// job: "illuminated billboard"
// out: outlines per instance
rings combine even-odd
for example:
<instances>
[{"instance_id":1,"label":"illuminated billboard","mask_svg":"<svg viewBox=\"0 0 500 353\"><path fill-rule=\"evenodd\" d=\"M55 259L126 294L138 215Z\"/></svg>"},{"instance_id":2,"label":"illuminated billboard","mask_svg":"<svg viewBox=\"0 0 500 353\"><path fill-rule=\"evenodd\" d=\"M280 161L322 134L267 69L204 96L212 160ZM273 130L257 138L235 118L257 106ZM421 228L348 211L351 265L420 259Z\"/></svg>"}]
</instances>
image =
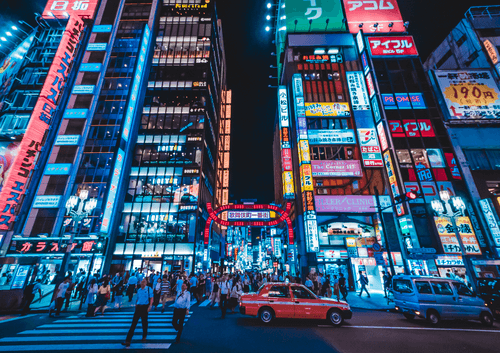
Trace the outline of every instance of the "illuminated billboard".
<instances>
[{"instance_id":1,"label":"illuminated billboard","mask_svg":"<svg viewBox=\"0 0 500 353\"><path fill-rule=\"evenodd\" d=\"M279 123L280 131L280 143L282 168L283 188L283 195L285 199L293 199L295 196L292 168L293 170L292 157L289 128L290 124L288 102L288 94L285 86L280 86L278 90Z\"/></svg>"},{"instance_id":2,"label":"illuminated billboard","mask_svg":"<svg viewBox=\"0 0 500 353\"><path fill-rule=\"evenodd\" d=\"M309 138L309 145L334 144L355 144L356 142L353 130L346 129L346 130L308 130Z\"/></svg>"},{"instance_id":3,"label":"illuminated billboard","mask_svg":"<svg viewBox=\"0 0 500 353\"><path fill-rule=\"evenodd\" d=\"M389 37L367 37L368 45L372 56L418 56L418 52L413 38L412 36L393 36Z\"/></svg>"},{"instance_id":4,"label":"illuminated billboard","mask_svg":"<svg viewBox=\"0 0 500 353\"><path fill-rule=\"evenodd\" d=\"M285 9L286 21L286 30L290 33L332 32L347 31L345 23L341 4L340 0L287 0Z\"/></svg>"},{"instance_id":5,"label":"illuminated billboard","mask_svg":"<svg viewBox=\"0 0 500 353\"><path fill-rule=\"evenodd\" d=\"M356 160L322 160L318 161L315 160L311 161L312 169L312 177L362 177L363 175L360 161Z\"/></svg>"},{"instance_id":6,"label":"illuminated billboard","mask_svg":"<svg viewBox=\"0 0 500 353\"><path fill-rule=\"evenodd\" d=\"M24 136L21 142L7 178L0 194L0 229L7 230L15 218L17 205L25 191L30 173L35 166L37 155L41 150L43 138L50 124L57 107L57 102L64 88L66 79L69 75L69 69L73 61L83 28L83 21L77 16L72 16L68 22L40 93L34 108Z\"/></svg>"},{"instance_id":7,"label":"illuminated billboard","mask_svg":"<svg viewBox=\"0 0 500 353\"><path fill-rule=\"evenodd\" d=\"M305 103L306 115L308 117L323 117L327 116L338 117L350 117L349 103Z\"/></svg>"},{"instance_id":8,"label":"illuminated billboard","mask_svg":"<svg viewBox=\"0 0 500 353\"><path fill-rule=\"evenodd\" d=\"M384 153L383 158L384 156L384 162L389 180L390 185L392 194L394 199L401 196L399 185L395 171L395 167L389 150ZM405 214L404 207L399 203L396 207L397 215L400 216Z\"/></svg>"},{"instance_id":9,"label":"illuminated billboard","mask_svg":"<svg viewBox=\"0 0 500 353\"><path fill-rule=\"evenodd\" d=\"M382 159L381 150L377 139L377 135L375 129L365 129L357 129L358 133L359 141L360 146L362 155L363 163L365 167L383 167L384 164Z\"/></svg>"},{"instance_id":10,"label":"illuminated billboard","mask_svg":"<svg viewBox=\"0 0 500 353\"><path fill-rule=\"evenodd\" d=\"M350 32L355 34L359 32L360 26L365 33L373 32L374 33L393 33L404 32L406 31L400 11L396 0L365 1L361 0L344 0L346 16Z\"/></svg>"},{"instance_id":11,"label":"illuminated billboard","mask_svg":"<svg viewBox=\"0 0 500 353\"><path fill-rule=\"evenodd\" d=\"M49 0L46 5L42 15L43 18L48 19L56 18L63 19L76 15L84 19L93 19L94 17L95 10L100 0Z\"/></svg>"},{"instance_id":12,"label":"illuminated billboard","mask_svg":"<svg viewBox=\"0 0 500 353\"><path fill-rule=\"evenodd\" d=\"M481 70L475 71L454 71L436 71L434 72L438 86L441 91L451 119L500 119L500 92L490 71Z\"/></svg>"},{"instance_id":13,"label":"illuminated billboard","mask_svg":"<svg viewBox=\"0 0 500 353\"><path fill-rule=\"evenodd\" d=\"M361 110L370 110L370 102L364 80L363 72L359 71L353 71L351 72L347 72L346 75L349 91L351 97L351 101L352 107L354 111Z\"/></svg>"}]
</instances>

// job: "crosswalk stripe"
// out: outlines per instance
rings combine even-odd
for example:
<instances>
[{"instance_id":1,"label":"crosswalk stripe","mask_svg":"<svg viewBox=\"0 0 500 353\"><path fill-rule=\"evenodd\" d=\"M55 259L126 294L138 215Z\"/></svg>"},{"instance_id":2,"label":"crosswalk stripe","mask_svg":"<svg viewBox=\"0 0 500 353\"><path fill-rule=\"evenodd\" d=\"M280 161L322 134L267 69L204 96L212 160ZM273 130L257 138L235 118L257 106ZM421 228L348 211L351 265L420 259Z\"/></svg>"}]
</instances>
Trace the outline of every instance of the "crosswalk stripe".
<instances>
[{"instance_id":1,"label":"crosswalk stripe","mask_svg":"<svg viewBox=\"0 0 500 353\"><path fill-rule=\"evenodd\" d=\"M198 306L200 307L204 307L208 305L211 301L208 299L206 300L202 303Z\"/></svg>"},{"instance_id":2,"label":"crosswalk stripe","mask_svg":"<svg viewBox=\"0 0 500 353\"><path fill-rule=\"evenodd\" d=\"M75 323L89 323L92 325L102 323L108 323L114 322L119 323L126 322L131 323L131 318L124 318L112 319L102 318L104 319L99 319L88 321L90 320L77 320L79 319L71 320L61 320L54 323L65 323L63 324L70 323L68 324ZM148 322L151 323L160 322L158 323L164 322L171 321L172 317L168 318L160 319L154 319L148 318ZM187 320L188 316L186 316Z\"/></svg>"},{"instance_id":3,"label":"crosswalk stripe","mask_svg":"<svg viewBox=\"0 0 500 353\"><path fill-rule=\"evenodd\" d=\"M120 341L124 340L124 336L83 336L79 335L77 336L47 336L25 337L8 337L0 339L0 342L7 342L11 343L18 342L41 342L64 341ZM164 341L175 340L176 335L148 335L148 340L153 341ZM137 340L141 340L138 337Z\"/></svg>"},{"instance_id":4,"label":"crosswalk stripe","mask_svg":"<svg viewBox=\"0 0 500 353\"><path fill-rule=\"evenodd\" d=\"M97 333L102 334L104 330L100 329L86 329L84 332L80 329L59 329L61 330L55 329L37 329L33 330L24 331L17 334L22 335L32 335L55 334L76 334L80 335L86 333L84 334ZM156 328L150 329L148 327L148 333L170 333L177 332L173 329L168 328L154 329ZM122 333L126 334L129 330L127 327L122 329L106 329L106 333ZM135 331L135 333L142 332L142 328L143 327L139 328L139 324Z\"/></svg>"},{"instance_id":5,"label":"crosswalk stripe","mask_svg":"<svg viewBox=\"0 0 500 353\"><path fill-rule=\"evenodd\" d=\"M93 328L99 328L114 327L118 328L123 327L130 327L131 323L93 323L90 325L86 323L76 324L48 324L40 326L41 329L50 328L76 328L80 327L85 329L86 327ZM167 327L173 327L171 323L148 323L148 327L154 328Z\"/></svg>"},{"instance_id":6,"label":"crosswalk stripe","mask_svg":"<svg viewBox=\"0 0 500 353\"><path fill-rule=\"evenodd\" d=\"M104 350L115 350L125 348L119 343L112 343L108 344L83 344L79 345L71 344L47 345L37 345L35 351L60 351L85 350L94 350L98 352L102 352ZM132 349L167 349L172 345L169 343L138 343L136 344L132 343L129 348ZM31 345L20 345L12 346L6 345L8 346L0 346L0 352L10 352L33 351L34 347Z\"/></svg>"}]
</instances>

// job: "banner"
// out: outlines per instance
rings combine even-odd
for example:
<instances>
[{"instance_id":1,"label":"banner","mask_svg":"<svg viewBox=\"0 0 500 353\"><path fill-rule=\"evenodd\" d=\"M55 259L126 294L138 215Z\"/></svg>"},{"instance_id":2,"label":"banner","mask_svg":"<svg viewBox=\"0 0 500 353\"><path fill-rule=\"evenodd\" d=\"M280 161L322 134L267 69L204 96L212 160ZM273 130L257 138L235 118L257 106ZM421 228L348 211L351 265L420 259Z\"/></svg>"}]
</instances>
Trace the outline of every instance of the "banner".
<instances>
[{"instance_id":1,"label":"banner","mask_svg":"<svg viewBox=\"0 0 500 353\"><path fill-rule=\"evenodd\" d=\"M413 37L411 36L392 36L390 37L367 37L368 42L370 50L372 56L419 56Z\"/></svg>"},{"instance_id":2,"label":"banner","mask_svg":"<svg viewBox=\"0 0 500 353\"><path fill-rule=\"evenodd\" d=\"M435 75L437 83L441 91L448 110L450 119L500 119L500 93L495 81L490 72L484 71L435 71Z\"/></svg>"},{"instance_id":3,"label":"banner","mask_svg":"<svg viewBox=\"0 0 500 353\"><path fill-rule=\"evenodd\" d=\"M43 138L50 124L57 107L57 102L61 94L70 71L83 28L83 21L77 16L72 16L68 22L42 88L25 133L20 145L8 176L0 194L0 229L7 230L15 218L17 205L25 191L30 173L35 166L38 154L41 150Z\"/></svg>"},{"instance_id":4,"label":"banner","mask_svg":"<svg viewBox=\"0 0 500 353\"><path fill-rule=\"evenodd\" d=\"M349 31L354 34L358 33L360 29L360 25L364 33L397 33L406 31L402 17L396 0L363 1L359 0L344 0L344 4Z\"/></svg>"}]
</instances>

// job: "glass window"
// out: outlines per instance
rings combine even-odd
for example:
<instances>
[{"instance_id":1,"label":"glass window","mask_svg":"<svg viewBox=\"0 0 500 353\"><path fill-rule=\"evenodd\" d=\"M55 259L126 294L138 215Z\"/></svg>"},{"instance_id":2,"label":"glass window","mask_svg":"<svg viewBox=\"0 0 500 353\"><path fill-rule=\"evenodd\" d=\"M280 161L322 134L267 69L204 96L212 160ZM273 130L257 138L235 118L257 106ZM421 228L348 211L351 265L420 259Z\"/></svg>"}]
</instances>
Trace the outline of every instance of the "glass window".
<instances>
[{"instance_id":1,"label":"glass window","mask_svg":"<svg viewBox=\"0 0 500 353\"><path fill-rule=\"evenodd\" d=\"M486 150L486 154L490 163L491 168L494 170L499 170L500 168L500 150Z\"/></svg>"},{"instance_id":2,"label":"glass window","mask_svg":"<svg viewBox=\"0 0 500 353\"><path fill-rule=\"evenodd\" d=\"M475 295L473 293L465 284L457 282L452 283L455 287L457 291L458 295L471 296L471 297Z\"/></svg>"},{"instance_id":3,"label":"glass window","mask_svg":"<svg viewBox=\"0 0 500 353\"><path fill-rule=\"evenodd\" d=\"M407 150L397 150L396 152L400 164L410 164L412 163L410 155L410 152Z\"/></svg>"},{"instance_id":4,"label":"glass window","mask_svg":"<svg viewBox=\"0 0 500 353\"><path fill-rule=\"evenodd\" d=\"M431 286L430 286L429 282L425 281L415 281L415 285L417 289L420 294L432 294Z\"/></svg>"},{"instance_id":5,"label":"glass window","mask_svg":"<svg viewBox=\"0 0 500 353\"><path fill-rule=\"evenodd\" d=\"M473 170L490 170L491 168L489 163L488 158L483 150L470 150L464 149L463 152L464 150L465 155L470 167Z\"/></svg>"},{"instance_id":6,"label":"glass window","mask_svg":"<svg viewBox=\"0 0 500 353\"><path fill-rule=\"evenodd\" d=\"M393 280L393 287L395 291L402 293L412 293L413 291L412 284L410 280L400 279L397 279Z\"/></svg>"},{"instance_id":7,"label":"glass window","mask_svg":"<svg viewBox=\"0 0 500 353\"><path fill-rule=\"evenodd\" d=\"M290 296L289 291L289 287L287 286L273 286L269 291L269 297L278 298L289 298Z\"/></svg>"},{"instance_id":8,"label":"glass window","mask_svg":"<svg viewBox=\"0 0 500 353\"><path fill-rule=\"evenodd\" d=\"M440 295L453 295L453 291L452 291L451 287L448 282L432 282L432 287L434 291L435 294Z\"/></svg>"},{"instance_id":9,"label":"glass window","mask_svg":"<svg viewBox=\"0 0 500 353\"><path fill-rule=\"evenodd\" d=\"M302 299L314 299L316 298L314 294L307 289L303 287L296 286L292 286L292 290L295 298Z\"/></svg>"}]
</instances>

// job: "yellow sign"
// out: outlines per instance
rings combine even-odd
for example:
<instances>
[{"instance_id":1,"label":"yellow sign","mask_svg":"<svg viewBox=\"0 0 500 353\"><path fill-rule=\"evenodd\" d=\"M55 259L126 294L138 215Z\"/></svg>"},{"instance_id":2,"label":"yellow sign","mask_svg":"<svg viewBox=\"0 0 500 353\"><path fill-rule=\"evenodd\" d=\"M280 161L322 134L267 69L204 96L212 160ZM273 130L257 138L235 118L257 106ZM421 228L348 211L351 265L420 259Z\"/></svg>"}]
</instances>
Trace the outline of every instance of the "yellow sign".
<instances>
[{"instance_id":1,"label":"yellow sign","mask_svg":"<svg viewBox=\"0 0 500 353\"><path fill-rule=\"evenodd\" d=\"M495 45L492 44L490 40L485 40L483 43L486 49L491 60L493 65L495 65L497 64L499 60L498 55L499 57L499 54L495 46Z\"/></svg>"},{"instance_id":2,"label":"yellow sign","mask_svg":"<svg viewBox=\"0 0 500 353\"><path fill-rule=\"evenodd\" d=\"M464 248L467 255L468 254L481 255L482 253L475 234L469 217L457 217L456 222L458 229L462 242Z\"/></svg>"},{"instance_id":3,"label":"yellow sign","mask_svg":"<svg viewBox=\"0 0 500 353\"><path fill-rule=\"evenodd\" d=\"M466 106L484 106L495 103L498 99L498 95L495 89L483 84L466 82L468 83L457 84L453 84L445 89L444 96L452 102Z\"/></svg>"},{"instance_id":4,"label":"yellow sign","mask_svg":"<svg viewBox=\"0 0 500 353\"><path fill-rule=\"evenodd\" d=\"M450 254L454 253L457 254L462 254L461 249L456 236L453 225L450 219L446 217L434 217L436 227L445 253Z\"/></svg>"},{"instance_id":5,"label":"yellow sign","mask_svg":"<svg viewBox=\"0 0 500 353\"><path fill-rule=\"evenodd\" d=\"M336 102L338 103L305 103L306 115L308 117L336 116L341 117L349 117L350 113L349 104L340 102L342 103Z\"/></svg>"},{"instance_id":6,"label":"yellow sign","mask_svg":"<svg viewBox=\"0 0 500 353\"><path fill-rule=\"evenodd\" d=\"M302 192L303 191L314 191L313 185L313 181L311 165L309 164L305 164L300 167L301 181Z\"/></svg>"},{"instance_id":7,"label":"yellow sign","mask_svg":"<svg viewBox=\"0 0 500 353\"><path fill-rule=\"evenodd\" d=\"M284 172L283 173L283 184L284 196L292 197L294 195L294 191L293 172L291 171L286 171Z\"/></svg>"},{"instance_id":8,"label":"yellow sign","mask_svg":"<svg viewBox=\"0 0 500 353\"><path fill-rule=\"evenodd\" d=\"M305 163L310 163L310 151L309 144L308 140L300 140L299 143L299 154L300 164Z\"/></svg>"},{"instance_id":9,"label":"yellow sign","mask_svg":"<svg viewBox=\"0 0 500 353\"><path fill-rule=\"evenodd\" d=\"M356 238L346 238L346 246L349 247L356 247Z\"/></svg>"}]
</instances>

